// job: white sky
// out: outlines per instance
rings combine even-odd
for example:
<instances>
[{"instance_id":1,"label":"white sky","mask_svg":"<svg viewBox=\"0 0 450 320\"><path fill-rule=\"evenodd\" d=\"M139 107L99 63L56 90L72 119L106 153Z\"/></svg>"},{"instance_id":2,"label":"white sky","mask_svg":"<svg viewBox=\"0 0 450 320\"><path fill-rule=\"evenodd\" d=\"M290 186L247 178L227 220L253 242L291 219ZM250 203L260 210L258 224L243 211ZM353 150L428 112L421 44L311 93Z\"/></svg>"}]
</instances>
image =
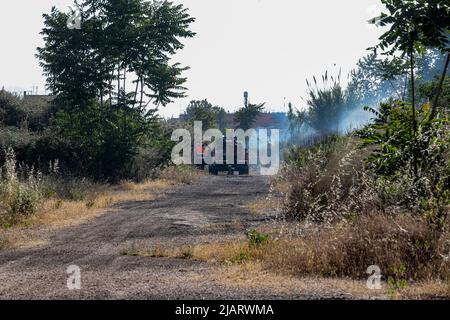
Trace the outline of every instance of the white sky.
<instances>
[{"instance_id":1,"label":"white sky","mask_svg":"<svg viewBox=\"0 0 450 320\"><path fill-rule=\"evenodd\" d=\"M161 113L165 116L177 115L184 110L190 100L207 98L212 103L234 112L243 103L243 91L249 91L251 103L264 102L270 111L285 111L288 100L297 106L301 106L301 98L306 92L305 78L322 75L327 69L336 75L341 66L344 74L353 68L359 58L367 54L365 49L376 44L381 31L367 25L367 20L377 14L380 0L174 0L184 4L198 21L191 28L198 34L195 38L184 41L187 47L174 58L178 61L192 68L184 74L188 77L188 97L167 106ZM44 93L45 80L35 57L36 48L43 43L39 34L43 24L42 14L50 11L53 5L66 11L72 0L13 0L0 3L0 87L15 91L31 90L31 86L39 86L39 93Z\"/></svg>"}]
</instances>

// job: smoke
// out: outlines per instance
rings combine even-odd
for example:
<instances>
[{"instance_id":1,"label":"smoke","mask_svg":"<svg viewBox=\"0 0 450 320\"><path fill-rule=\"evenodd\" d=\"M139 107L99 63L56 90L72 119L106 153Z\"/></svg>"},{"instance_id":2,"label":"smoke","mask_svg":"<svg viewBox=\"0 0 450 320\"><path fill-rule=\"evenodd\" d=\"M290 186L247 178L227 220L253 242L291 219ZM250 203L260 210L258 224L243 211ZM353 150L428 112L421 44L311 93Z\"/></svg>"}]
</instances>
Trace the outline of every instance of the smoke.
<instances>
[{"instance_id":1,"label":"smoke","mask_svg":"<svg viewBox=\"0 0 450 320\"><path fill-rule=\"evenodd\" d=\"M358 130L370 123L373 115L369 112L364 110L360 105L354 106L349 110L351 111L346 112L340 117L339 124L339 134L345 134L350 133L356 130ZM377 107L374 105L370 107Z\"/></svg>"},{"instance_id":2,"label":"smoke","mask_svg":"<svg viewBox=\"0 0 450 320\"><path fill-rule=\"evenodd\" d=\"M291 121L289 125L285 128L283 138L284 146L288 147L292 145L303 146L311 146L324 139L323 138L332 134L346 135L358 130L371 123L373 118L373 114L365 110L364 111L364 106L368 106L377 109L383 99L374 99L369 103L355 103L339 116L333 126L322 132L314 129L305 123L299 125Z\"/></svg>"}]
</instances>

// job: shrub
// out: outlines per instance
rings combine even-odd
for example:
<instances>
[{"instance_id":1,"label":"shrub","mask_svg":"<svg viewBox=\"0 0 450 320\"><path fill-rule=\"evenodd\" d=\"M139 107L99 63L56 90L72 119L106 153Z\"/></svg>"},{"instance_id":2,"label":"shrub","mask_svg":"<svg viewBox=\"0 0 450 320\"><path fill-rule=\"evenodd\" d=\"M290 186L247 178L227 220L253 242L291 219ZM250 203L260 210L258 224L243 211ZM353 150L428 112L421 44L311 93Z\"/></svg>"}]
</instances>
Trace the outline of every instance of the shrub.
<instances>
[{"instance_id":1,"label":"shrub","mask_svg":"<svg viewBox=\"0 0 450 320\"><path fill-rule=\"evenodd\" d=\"M296 275L303 275L308 274L337 277L350 277L358 279L367 279L366 269L370 266L375 265L379 266L385 279L391 278L396 281L408 280L437 279L449 279L450 261L448 260L450 239L448 232L438 237L424 219L407 215L389 216L377 213L358 217L344 224L339 224L331 228L324 228L316 232L309 233L305 236L279 240L272 243L266 250L263 260L268 268L292 273Z\"/></svg>"},{"instance_id":2,"label":"shrub","mask_svg":"<svg viewBox=\"0 0 450 320\"><path fill-rule=\"evenodd\" d=\"M328 70L322 77L322 82L321 87L316 78L313 76L314 84L307 80L308 89L306 101L306 107L302 111L295 110L290 104L288 115L290 123L291 134L299 130L306 134L311 130L316 133L322 135L326 135L344 133L350 131L352 125L347 122L350 114L355 112L362 102L357 99L354 86L350 86L345 89L341 84L341 71L336 77L328 75ZM362 119L355 119L357 123L353 124L357 125Z\"/></svg>"},{"instance_id":3,"label":"shrub","mask_svg":"<svg viewBox=\"0 0 450 320\"><path fill-rule=\"evenodd\" d=\"M14 192L10 196L9 204L10 206L11 214L15 215L28 216L34 214L37 210L41 199L39 193L31 188L19 184Z\"/></svg>"},{"instance_id":4,"label":"shrub","mask_svg":"<svg viewBox=\"0 0 450 320\"><path fill-rule=\"evenodd\" d=\"M371 110L376 116L375 122L357 133L362 139L361 149L370 145L374 145L374 151L368 159L371 166L377 177L377 183L386 205L392 204L393 200L397 205L421 213L426 217L432 228L443 229L447 218L447 208L450 204L449 192L450 188L450 135L448 118L440 118L430 121L428 117L429 105L424 105L422 109L418 111L418 125L415 131L411 122L411 107L402 102L393 101L381 105L380 110Z\"/></svg>"},{"instance_id":5,"label":"shrub","mask_svg":"<svg viewBox=\"0 0 450 320\"><path fill-rule=\"evenodd\" d=\"M283 169L278 181L289 185L288 189L284 192L283 211L287 218L322 223L331 223L356 213L369 212L378 205L377 195L374 191L373 179L370 172L366 171L363 163L364 153L357 151L355 139L349 137L331 137L310 148L296 148L292 150L287 164Z\"/></svg>"},{"instance_id":6,"label":"shrub","mask_svg":"<svg viewBox=\"0 0 450 320\"><path fill-rule=\"evenodd\" d=\"M248 241L250 247L260 247L267 244L269 240L269 236L265 234L261 233L256 230L251 230L247 232L246 233L246 234Z\"/></svg>"},{"instance_id":7,"label":"shrub","mask_svg":"<svg viewBox=\"0 0 450 320\"><path fill-rule=\"evenodd\" d=\"M40 172L35 172L33 168L22 168L22 172L18 172L16 162L14 151L10 148L8 148L5 153L5 162L0 171L0 208L3 207L3 212L0 218L10 223L14 223L18 221L23 217L35 214L42 200L41 192L39 188L40 180ZM22 174L22 179L18 178Z\"/></svg>"}]
</instances>

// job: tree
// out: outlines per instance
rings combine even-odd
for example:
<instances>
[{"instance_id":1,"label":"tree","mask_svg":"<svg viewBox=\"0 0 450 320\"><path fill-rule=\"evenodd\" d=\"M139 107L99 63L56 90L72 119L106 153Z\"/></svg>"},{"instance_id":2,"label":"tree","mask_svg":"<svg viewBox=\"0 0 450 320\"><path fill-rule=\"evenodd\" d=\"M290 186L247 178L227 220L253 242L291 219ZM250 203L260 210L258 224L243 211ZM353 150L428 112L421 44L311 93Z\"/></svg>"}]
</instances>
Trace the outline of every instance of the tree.
<instances>
[{"instance_id":1,"label":"tree","mask_svg":"<svg viewBox=\"0 0 450 320\"><path fill-rule=\"evenodd\" d=\"M331 76L326 72L322 77L323 87L319 87L316 77L313 77L314 84L307 80L308 90L308 96L306 100L306 108L300 111L294 110L290 105L290 110L288 114L292 127L299 127L306 126L312 129L317 133L323 135L338 134L341 127L341 122L345 114L349 111L353 103L350 102L347 90L343 89L340 83L340 73L337 77Z\"/></svg>"},{"instance_id":2,"label":"tree","mask_svg":"<svg viewBox=\"0 0 450 320\"><path fill-rule=\"evenodd\" d=\"M448 65L450 57L450 44L448 40L448 34L450 31L450 5L447 1L433 0L382 0L390 14L383 13L375 19L380 27L384 27L389 26L389 30L380 37L380 43L374 49L387 50L387 54L393 55L397 52L401 52L403 56L407 55L409 59L410 76L413 118L413 125L414 135L416 134L417 128L415 90L415 52L424 53L426 48L437 48L442 51L447 53L447 61L445 65L442 80L435 96L431 118L435 116L437 108L437 104Z\"/></svg>"},{"instance_id":3,"label":"tree","mask_svg":"<svg viewBox=\"0 0 450 320\"><path fill-rule=\"evenodd\" d=\"M214 106L205 99L203 100L194 100L190 102L185 112L184 117L192 126L195 121L201 121L203 124L203 128L208 129L214 128L218 128L222 129L224 114L226 114L224 109L218 106Z\"/></svg>"},{"instance_id":4,"label":"tree","mask_svg":"<svg viewBox=\"0 0 450 320\"><path fill-rule=\"evenodd\" d=\"M259 115L264 111L264 107L265 103L259 104L253 104L249 103L245 106L240 109L236 112L234 117L235 121L238 125L237 124L238 128L245 130L251 129L253 127L257 120Z\"/></svg>"},{"instance_id":5,"label":"tree","mask_svg":"<svg viewBox=\"0 0 450 320\"><path fill-rule=\"evenodd\" d=\"M194 20L182 5L174 5L166 0L162 2L137 0L105 0L101 1L85 0L79 6L83 21L81 30L67 28L66 24L69 15L53 8L50 14L44 14L44 28L41 33L44 38L44 47L38 48L37 56L47 78L47 86L61 101L74 106L83 106L91 99L102 101L107 96L110 104L128 103L132 101L133 106L143 107L144 99L148 98L156 105L165 105L175 98L182 97L184 89L181 85L187 80L179 75L186 69L177 64L170 65L171 56L184 47L179 38L192 38L195 34L189 30L189 26ZM126 87L127 79L132 79L136 86L134 91L127 91Z\"/></svg>"},{"instance_id":6,"label":"tree","mask_svg":"<svg viewBox=\"0 0 450 320\"><path fill-rule=\"evenodd\" d=\"M61 107L57 115L56 123L64 137L70 141L86 161L78 167L100 179L116 180L140 150L153 142L159 136L156 113L157 109L184 95L185 89L183 85L187 78L180 76L186 68L177 63L171 64L171 56L184 47L180 39L193 37L194 33L188 29L193 20L182 5L175 5L167 1L121 0L83 0L79 6L82 19L82 29L67 29L67 22L69 15L53 8L50 14L44 15L44 28L41 33L44 38L44 46L38 49L37 56L47 78L47 86L57 97L57 103ZM129 82L133 82L133 89L126 88ZM155 108L149 107L151 102Z\"/></svg>"},{"instance_id":7,"label":"tree","mask_svg":"<svg viewBox=\"0 0 450 320\"><path fill-rule=\"evenodd\" d=\"M382 0L390 14L383 13L380 17L375 19L381 27L389 26L389 30L384 33L380 38L380 42L374 49L380 49L391 55L395 55L398 51L404 56L408 57L410 70L412 121L412 136L415 141L418 127L416 114L415 69L415 52L423 53L426 48L438 48L444 51L449 51L448 34L450 27L450 3L436 0ZM431 114L431 118L435 118L437 107L437 102L442 86L443 80L442 80L435 97ZM418 168L417 161L417 149L414 154L413 168L416 177ZM445 78L447 63L444 72L442 79Z\"/></svg>"},{"instance_id":8,"label":"tree","mask_svg":"<svg viewBox=\"0 0 450 320\"><path fill-rule=\"evenodd\" d=\"M403 99L406 95L405 84L407 80L406 68L404 60L396 57L391 60L387 58L383 59L375 53L371 53L358 61L357 66L350 74L350 81L348 85L348 92L351 100L361 102L362 105L372 105L380 101L389 97L395 96L399 99Z\"/></svg>"}]
</instances>

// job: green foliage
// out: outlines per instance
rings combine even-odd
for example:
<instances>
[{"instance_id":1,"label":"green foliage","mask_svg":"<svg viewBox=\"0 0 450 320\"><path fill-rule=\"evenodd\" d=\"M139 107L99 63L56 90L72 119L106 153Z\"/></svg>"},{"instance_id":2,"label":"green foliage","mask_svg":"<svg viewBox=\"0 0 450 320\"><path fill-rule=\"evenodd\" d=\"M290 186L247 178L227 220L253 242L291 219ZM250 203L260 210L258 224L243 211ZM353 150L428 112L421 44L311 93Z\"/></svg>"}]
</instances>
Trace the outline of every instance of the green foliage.
<instances>
[{"instance_id":1,"label":"green foliage","mask_svg":"<svg viewBox=\"0 0 450 320\"><path fill-rule=\"evenodd\" d=\"M318 159L328 160L333 153L340 149L341 146L345 143L346 139L337 135L326 136L326 137L313 145L309 147L299 147L295 146L290 149L287 155L287 164L292 165L299 170L304 169L316 162L316 165ZM328 163L324 162L320 162L320 166L324 167Z\"/></svg>"},{"instance_id":2,"label":"green foliage","mask_svg":"<svg viewBox=\"0 0 450 320\"><path fill-rule=\"evenodd\" d=\"M243 263L251 260L251 257L249 253L242 250L241 250L237 256L235 258L234 256L233 262L239 263Z\"/></svg>"},{"instance_id":3,"label":"green foliage","mask_svg":"<svg viewBox=\"0 0 450 320\"><path fill-rule=\"evenodd\" d=\"M343 121L346 115L353 110L357 102L353 100L357 95L350 92L350 88L346 90L340 84L341 77L340 73L337 77L331 76L327 72L322 77L322 85L319 86L317 79L313 77L314 84L307 80L308 90L308 96L306 101L307 107L303 110L294 110L290 104L289 108L288 117L290 123L291 132L307 128L313 129L316 134L324 136L342 133L343 129Z\"/></svg>"},{"instance_id":4,"label":"green foliage","mask_svg":"<svg viewBox=\"0 0 450 320\"><path fill-rule=\"evenodd\" d=\"M56 97L55 103L58 107L52 138L43 140L41 144L54 152L54 159L58 158L73 173L102 180L115 181L125 178L142 179L151 174L151 169L167 164L172 146L168 132L162 127L162 121L156 115L159 106L165 106L176 98L183 97L185 89L182 85L187 80L180 75L186 69L178 64L171 64L171 56L184 47L180 40L195 36L188 28L194 20L183 6L166 1L145 1L141 0L99 1L84 0L79 5L82 17L82 29L69 29L66 24L68 15L53 8L50 14L44 15L45 26L41 33L44 38L44 46L38 49L38 57L47 77L47 86ZM127 90L126 84L131 80L134 84L132 90ZM148 107L152 102L154 109ZM56 137L61 137L59 142Z\"/></svg>"},{"instance_id":5,"label":"green foliage","mask_svg":"<svg viewBox=\"0 0 450 320\"><path fill-rule=\"evenodd\" d=\"M390 295L394 295L396 294L398 290L406 289L408 285L408 281L409 280L405 279L407 273L407 269L405 265L401 264L400 266L392 268L391 272L393 276L388 277L387 283L389 292Z\"/></svg>"},{"instance_id":6,"label":"green foliage","mask_svg":"<svg viewBox=\"0 0 450 320\"><path fill-rule=\"evenodd\" d=\"M249 103L248 105L238 110L235 114L235 122L237 123L237 127L241 129L246 130L253 128L254 125L257 120L259 115L263 112L265 103L259 104L253 104Z\"/></svg>"},{"instance_id":7,"label":"green foliage","mask_svg":"<svg viewBox=\"0 0 450 320\"><path fill-rule=\"evenodd\" d=\"M98 103L93 102L82 112L70 112L62 111L57 114L56 122L61 132L81 154L81 162L77 169L84 173L99 179L117 180L123 177L126 166L138 155L140 147L145 145L150 139L150 135L157 131L157 118L148 114L142 114L139 110L125 106L118 106L112 107L108 105L102 106Z\"/></svg>"},{"instance_id":8,"label":"green foliage","mask_svg":"<svg viewBox=\"0 0 450 320\"><path fill-rule=\"evenodd\" d=\"M432 101L438 89L439 85L439 79L434 79L434 80L421 83L418 87L418 97L419 101L425 104L429 101ZM440 96L439 105L442 106L442 117L445 113L450 114L450 76L447 76L444 80L442 91Z\"/></svg>"},{"instance_id":9,"label":"green foliage","mask_svg":"<svg viewBox=\"0 0 450 320\"><path fill-rule=\"evenodd\" d=\"M79 6L83 20L81 29L68 29L66 23L69 16L53 8L50 14L44 14L44 28L41 33L45 42L43 47L39 48L37 56L40 60L46 76L49 89L61 100L73 107L87 105L90 100L102 100L107 97L110 102L114 99L117 104L124 103L129 99L133 105L143 107L143 99L147 97L154 100L156 105L165 105L174 99L183 96L183 84L186 79L179 76L186 69L177 64L169 64L171 55L184 47L179 39L193 37L194 33L189 30L189 26L194 20L182 5L174 5L167 1L119 0L121 1L82 1ZM134 91L127 92L124 79L133 76L136 87Z\"/></svg>"},{"instance_id":10,"label":"green foliage","mask_svg":"<svg viewBox=\"0 0 450 320\"><path fill-rule=\"evenodd\" d=\"M423 171L429 170L445 160L444 155L449 143L449 138L446 131L448 124L446 119L436 119L431 123L426 120L427 110L426 106L418 112L419 119L423 119L418 123L418 135L414 136L411 118L412 117L411 108L408 104L400 101L392 101L390 102L381 104L380 110L369 109L376 115L373 123L358 132L363 141L362 146L374 145L378 146L374 151L370 159L377 174L387 176L393 175L401 168L409 167L415 154L418 167Z\"/></svg>"},{"instance_id":11,"label":"green foliage","mask_svg":"<svg viewBox=\"0 0 450 320\"><path fill-rule=\"evenodd\" d=\"M42 200L42 195L39 188L39 173L34 172L32 168L22 171L26 178L21 180L17 171L17 167L15 155L11 147L5 150L5 163L0 169L0 222L4 223L13 224L19 221L24 217L26 217L36 213Z\"/></svg>"},{"instance_id":12,"label":"green foliage","mask_svg":"<svg viewBox=\"0 0 450 320\"><path fill-rule=\"evenodd\" d=\"M450 43L449 39L450 27L450 4L446 2L431 0L381 0L388 10L389 14L384 13L379 17L375 18L375 22L382 27L389 26L389 30L384 33L380 38L380 42L374 49L380 49L393 56L399 50L403 56L407 55L409 59L411 91L413 134L417 134L417 124L415 114L416 109L415 98L415 52L422 54L426 53L426 48L437 48L443 52L447 52L447 58L442 75L440 83L435 95L430 116L431 119L435 118L437 112L438 102L443 83L450 61ZM413 169L417 172L417 167Z\"/></svg>"},{"instance_id":13,"label":"green foliage","mask_svg":"<svg viewBox=\"0 0 450 320\"><path fill-rule=\"evenodd\" d=\"M26 99L20 100L6 92L0 91L0 98L4 96L3 110L11 110L11 105L15 106L15 110L24 110L26 121L7 122L8 126L0 126L0 148L5 150L11 146L16 154L18 162L32 166L44 172L49 170L49 164L58 159L62 171L66 174L90 177L105 180L116 181L122 178L141 180L148 178L156 168L167 165L170 160L170 153L174 143L170 139L173 128L164 121L154 115L154 110L144 111L124 105L118 106L101 105L100 102L91 101L87 107L81 111L74 110L70 111L65 108L59 108L55 115L56 105L47 104L41 108L42 112L36 113L30 113L33 109ZM0 166L5 160L0 151Z\"/></svg>"},{"instance_id":14,"label":"green foliage","mask_svg":"<svg viewBox=\"0 0 450 320\"><path fill-rule=\"evenodd\" d=\"M348 87L349 96L352 101L358 101L360 105L372 105L382 99L389 97L395 96L401 100L406 94L404 86L405 70L405 65L403 59L395 58L392 61L388 58L382 58L375 53L371 53L358 61L357 68L351 71Z\"/></svg>"},{"instance_id":15,"label":"green foliage","mask_svg":"<svg viewBox=\"0 0 450 320\"><path fill-rule=\"evenodd\" d=\"M37 210L40 203L41 198L39 193L31 188L18 184L13 191L11 198L9 203L11 212L12 215L27 216L34 214Z\"/></svg>"},{"instance_id":16,"label":"green foliage","mask_svg":"<svg viewBox=\"0 0 450 320\"><path fill-rule=\"evenodd\" d=\"M444 51L448 50L450 44L448 41L448 34L450 23L450 5L447 1L425 0L381 0L389 12L389 14L384 13L379 17L374 17L374 22L383 27L389 26L389 30L384 33L380 38L380 43L377 47L383 50L389 49L388 53L394 53L398 51L409 53L416 49L423 50L428 47L438 48Z\"/></svg>"},{"instance_id":17,"label":"green foliage","mask_svg":"<svg viewBox=\"0 0 450 320\"><path fill-rule=\"evenodd\" d=\"M192 126L195 121L201 121L203 125L204 130L215 128L223 129L223 119L226 113L224 109L217 106L214 106L205 99L200 101L196 100L191 101L188 106L184 115L184 119L188 121Z\"/></svg>"},{"instance_id":18,"label":"green foliage","mask_svg":"<svg viewBox=\"0 0 450 320\"><path fill-rule=\"evenodd\" d=\"M246 233L246 234L248 241L250 247L254 247L258 248L262 246L267 244L269 240L269 236L265 234L261 233L256 230L251 230L247 232Z\"/></svg>"},{"instance_id":19,"label":"green foliage","mask_svg":"<svg viewBox=\"0 0 450 320\"><path fill-rule=\"evenodd\" d=\"M411 124L411 109L403 102L382 103L380 113L372 109L371 112L376 112L377 118L374 124L370 125L358 132L359 136L363 139L363 146L374 144L379 144L380 148L374 151L370 159L375 167L375 171L379 174L387 175L391 175L401 167L410 161L412 155L413 141L413 132Z\"/></svg>"},{"instance_id":20,"label":"green foliage","mask_svg":"<svg viewBox=\"0 0 450 320\"><path fill-rule=\"evenodd\" d=\"M0 90L0 125L5 126L13 126L20 127L20 125L25 119L25 113L20 108L20 100L16 97L9 93L4 90Z\"/></svg>"},{"instance_id":21,"label":"green foliage","mask_svg":"<svg viewBox=\"0 0 450 320\"><path fill-rule=\"evenodd\" d=\"M374 149L368 160L378 177L377 184L385 203L415 207L426 219L432 228L439 231L443 230L446 223L450 201L449 193L450 187L450 139L448 119L440 118L428 121L429 105L425 105L418 113L417 135L414 135L411 120L411 107L402 101L392 101L381 105L380 111L372 110L376 115L375 122L357 133L362 139L361 147L365 148L371 145Z\"/></svg>"}]
</instances>

